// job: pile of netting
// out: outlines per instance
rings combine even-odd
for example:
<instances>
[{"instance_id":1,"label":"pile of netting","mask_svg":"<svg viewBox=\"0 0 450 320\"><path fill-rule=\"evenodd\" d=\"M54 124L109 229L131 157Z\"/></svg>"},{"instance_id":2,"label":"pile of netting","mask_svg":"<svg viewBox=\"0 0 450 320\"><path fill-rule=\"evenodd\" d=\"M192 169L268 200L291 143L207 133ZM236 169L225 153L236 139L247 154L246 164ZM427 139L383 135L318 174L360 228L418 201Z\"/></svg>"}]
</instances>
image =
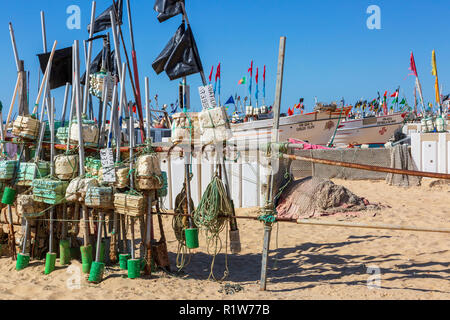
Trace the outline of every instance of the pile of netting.
<instances>
[{"instance_id":1,"label":"pile of netting","mask_svg":"<svg viewBox=\"0 0 450 320\"><path fill-rule=\"evenodd\" d=\"M277 206L278 217L295 219L316 217L320 216L333 215L339 213L346 213L350 214L364 210L376 210L382 207L378 204L370 204L368 200L362 197L357 196L345 187L335 184L329 180L316 177L310 177L298 180L291 183L285 190L281 196Z\"/></svg>"}]
</instances>

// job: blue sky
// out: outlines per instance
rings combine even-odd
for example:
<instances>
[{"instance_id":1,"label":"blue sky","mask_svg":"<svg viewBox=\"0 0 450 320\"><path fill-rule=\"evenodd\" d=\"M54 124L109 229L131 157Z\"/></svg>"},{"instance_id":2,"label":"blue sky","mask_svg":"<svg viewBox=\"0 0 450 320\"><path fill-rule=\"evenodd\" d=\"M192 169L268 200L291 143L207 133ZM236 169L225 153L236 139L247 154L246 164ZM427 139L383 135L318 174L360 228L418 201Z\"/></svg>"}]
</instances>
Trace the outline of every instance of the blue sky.
<instances>
[{"instance_id":1,"label":"blue sky","mask_svg":"<svg viewBox=\"0 0 450 320\"><path fill-rule=\"evenodd\" d=\"M272 104L274 98L278 48L280 36L287 36L284 81L282 103L282 112L294 105L300 97L304 97L307 110L312 110L315 95L323 102L339 101L343 96L348 104L362 98L369 100L375 98L378 90L382 95L386 89L391 92L400 86L402 95L412 104L414 77L409 76L409 53L413 50L426 101L434 101L434 79L431 73L431 51L436 49L439 78L446 94L450 92L448 85L450 78L450 42L448 37L450 6L448 0L406 1L324 0L320 1L304 0L185 0L188 13L207 77L211 68L221 62L222 88L222 102L232 94L248 95L247 86L238 86L237 81L246 74L252 59L259 68L261 78L263 65L267 65L266 104ZM47 39L49 49L54 40L58 40L58 48L70 46L74 39L83 40L88 38L86 27L90 19L91 0L16 0L0 2L0 42L2 46L0 57L2 72L0 79L0 97L5 109L9 108L16 78L15 64L9 36L8 21L13 23L20 58L25 60L25 68L31 72L30 100L35 101L38 88L38 60L35 54L43 52L40 25L40 10L46 11ZM159 24L153 9L154 0L131 0L136 45L142 89L145 75L149 77L151 96L158 94L160 103L172 103L176 101L178 81L170 81L164 73L157 76L151 67L152 62L181 23L181 15ZM66 27L67 7L73 4L81 7L81 30L70 30ZM369 16L366 12L369 5L378 5L381 9L381 30L369 30L365 24ZM201 83L199 74L187 77L191 88L191 103L194 110L199 110L200 105L197 88ZM53 90L57 100L57 118L60 111L64 88ZM97 15L112 3L108 0L97 0ZM128 24L126 18L123 30L130 51ZM100 50L101 42L94 45L93 56Z\"/></svg>"}]
</instances>

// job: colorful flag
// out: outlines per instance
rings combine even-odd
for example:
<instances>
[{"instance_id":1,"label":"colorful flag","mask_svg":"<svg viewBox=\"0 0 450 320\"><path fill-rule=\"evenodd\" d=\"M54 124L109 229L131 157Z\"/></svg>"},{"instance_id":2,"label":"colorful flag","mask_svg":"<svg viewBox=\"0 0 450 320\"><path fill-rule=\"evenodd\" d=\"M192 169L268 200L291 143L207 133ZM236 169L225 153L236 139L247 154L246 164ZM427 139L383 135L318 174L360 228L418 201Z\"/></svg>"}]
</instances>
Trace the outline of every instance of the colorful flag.
<instances>
[{"instance_id":1,"label":"colorful flag","mask_svg":"<svg viewBox=\"0 0 450 320\"><path fill-rule=\"evenodd\" d=\"M235 104L235 99L234 101L232 94L225 104L226 105L231 104Z\"/></svg>"},{"instance_id":2,"label":"colorful flag","mask_svg":"<svg viewBox=\"0 0 450 320\"><path fill-rule=\"evenodd\" d=\"M406 104L406 100L404 97L399 104L401 105L405 105Z\"/></svg>"},{"instance_id":3,"label":"colorful flag","mask_svg":"<svg viewBox=\"0 0 450 320\"><path fill-rule=\"evenodd\" d=\"M212 77L214 66L212 66L211 69L209 77L209 83L211 83L212 79Z\"/></svg>"},{"instance_id":4,"label":"colorful flag","mask_svg":"<svg viewBox=\"0 0 450 320\"><path fill-rule=\"evenodd\" d=\"M258 104L258 90L259 92L258 83L258 79L259 75L258 66L256 69L256 74L255 78L256 82L256 87L255 98L257 101Z\"/></svg>"},{"instance_id":5,"label":"colorful flag","mask_svg":"<svg viewBox=\"0 0 450 320\"><path fill-rule=\"evenodd\" d=\"M436 101L440 106L440 95L439 90L438 77L436 61L436 57L435 50L433 50L432 53L432 75L435 76L435 95Z\"/></svg>"},{"instance_id":6,"label":"colorful flag","mask_svg":"<svg viewBox=\"0 0 450 320\"><path fill-rule=\"evenodd\" d=\"M266 67L264 64L263 77L263 96L264 100L266 96L265 92L265 90L266 82L265 84L266 76Z\"/></svg>"},{"instance_id":7,"label":"colorful flag","mask_svg":"<svg viewBox=\"0 0 450 320\"><path fill-rule=\"evenodd\" d=\"M219 77L219 80L221 76L220 73L220 64L221 66L220 62L217 67L215 78L215 80L216 82Z\"/></svg>"},{"instance_id":8,"label":"colorful flag","mask_svg":"<svg viewBox=\"0 0 450 320\"><path fill-rule=\"evenodd\" d=\"M383 109L384 115L387 115L387 91L385 91L383 99Z\"/></svg>"},{"instance_id":9,"label":"colorful flag","mask_svg":"<svg viewBox=\"0 0 450 320\"><path fill-rule=\"evenodd\" d=\"M239 85L244 84L246 84L246 77L242 77L244 78L241 78L238 82Z\"/></svg>"},{"instance_id":10,"label":"colorful flag","mask_svg":"<svg viewBox=\"0 0 450 320\"><path fill-rule=\"evenodd\" d=\"M253 65L253 61L251 61L251 65L249 69L248 70L248 71L250 74L249 92L250 99L251 101L252 85L252 81Z\"/></svg>"},{"instance_id":11,"label":"colorful flag","mask_svg":"<svg viewBox=\"0 0 450 320\"><path fill-rule=\"evenodd\" d=\"M418 75L416 66L415 61L413 54L413 52L411 52L410 61L410 70L412 71L412 75L416 76L417 78L418 76Z\"/></svg>"},{"instance_id":12,"label":"colorful flag","mask_svg":"<svg viewBox=\"0 0 450 320\"><path fill-rule=\"evenodd\" d=\"M217 67L215 78L214 93L216 93L217 85L218 80L217 82L218 78L219 80L219 90L218 92L220 96L220 62Z\"/></svg>"}]
</instances>

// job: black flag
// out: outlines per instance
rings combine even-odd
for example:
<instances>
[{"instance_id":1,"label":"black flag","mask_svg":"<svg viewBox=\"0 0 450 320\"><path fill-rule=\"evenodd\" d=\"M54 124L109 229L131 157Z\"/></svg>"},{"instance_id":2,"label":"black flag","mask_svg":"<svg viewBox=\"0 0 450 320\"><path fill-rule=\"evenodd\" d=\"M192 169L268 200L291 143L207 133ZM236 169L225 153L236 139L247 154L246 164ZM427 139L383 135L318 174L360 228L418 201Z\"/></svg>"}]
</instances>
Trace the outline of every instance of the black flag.
<instances>
[{"instance_id":1,"label":"black flag","mask_svg":"<svg viewBox=\"0 0 450 320\"><path fill-rule=\"evenodd\" d=\"M54 89L66 85L66 83L72 83L72 47L56 50L53 57L50 75L49 81L50 89ZM40 65L42 72L45 73L50 56L50 52L45 54L38 54Z\"/></svg>"},{"instance_id":2,"label":"black flag","mask_svg":"<svg viewBox=\"0 0 450 320\"><path fill-rule=\"evenodd\" d=\"M111 21L110 14L111 10L114 13L113 5L109 7L96 18L94 22L94 34L109 29L111 26ZM123 0L118 0L118 4L116 4L116 8L120 8L118 10L119 21L117 22L120 26L122 24L123 2ZM90 23L87 28L89 33L90 31Z\"/></svg>"},{"instance_id":3,"label":"black flag","mask_svg":"<svg viewBox=\"0 0 450 320\"><path fill-rule=\"evenodd\" d=\"M180 41L185 32L185 25L186 24L182 23L172 38L171 38L157 58L156 58L152 64L152 66L156 73L159 74L166 69L165 68L167 62L170 57L176 46Z\"/></svg>"},{"instance_id":4,"label":"black flag","mask_svg":"<svg viewBox=\"0 0 450 320\"><path fill-rule=\"evenodd\" d=\"M202 71L203 69L193 34L191 29L188 24L186 32L182 36L180 40L177 44L172 53L165 66L165 70L170 80L174 80L182 77L197 73Z\"/></svg>"},{"instance_id":5,"label":"black flag","mask_svg":"<svg viewBox=\"0 0 450 320\"><path fill-rule=\"evenodd\" d=\"M184 5L184 0L155 0L154 10L159 13L157 17L159 21L159 22L163 22L179 14L183 14L182 6L181 1Z\"/></svg>"}]
</instances>

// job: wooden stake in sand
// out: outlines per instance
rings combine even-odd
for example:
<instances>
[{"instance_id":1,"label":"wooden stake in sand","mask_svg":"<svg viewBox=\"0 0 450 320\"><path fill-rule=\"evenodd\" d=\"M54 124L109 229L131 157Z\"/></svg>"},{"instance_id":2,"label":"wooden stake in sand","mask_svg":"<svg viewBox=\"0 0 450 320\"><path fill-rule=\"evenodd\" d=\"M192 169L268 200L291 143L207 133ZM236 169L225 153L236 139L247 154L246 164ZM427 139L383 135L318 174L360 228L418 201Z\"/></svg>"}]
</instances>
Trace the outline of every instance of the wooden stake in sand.
<instances>
[{"instance_id":1,"label":"wooden stake in sand","mask_svg":"<svg viewBox=\"0 0 450 320\"><path fill-rule=\"evenodd\" d=\"M273 120L272 139L271 138L272 143L276 143L278 140L278 135L282 89L284 67L285 49L286 37L281 37L280 40L277 75L276 88L275 101L273 111L274 116ZM266 290L267 272L267 262L270 243L270 239L272 227L272 222L266 222L264 226L264 237L262 259L261 269L260 290L264 291ZM266 210L273 210L273 191L271 187L273 180L273 172L268 175L267 183L266 204ZM271 160L271 167L273 168L277 164L278 160L276 156L273 156Z\"/></svg>"},{"instance_id":2,"label":"wooden stake in sand","mask_svg":"<svg viewBox=\"0 0 450 320\"><path fill-rule=\"evenodd\" d=\"M44 88L44 84L47 82L47 78L49 78L49 76L52 60L53 62L53 57L56 49L57 41L55 40L47 65L46 70L43 77L40 88L38 94L35 104L32 114L36 114L37 111L39 106L39 102L41 97L43 88Z\"/></svg>"}]
</instances>

